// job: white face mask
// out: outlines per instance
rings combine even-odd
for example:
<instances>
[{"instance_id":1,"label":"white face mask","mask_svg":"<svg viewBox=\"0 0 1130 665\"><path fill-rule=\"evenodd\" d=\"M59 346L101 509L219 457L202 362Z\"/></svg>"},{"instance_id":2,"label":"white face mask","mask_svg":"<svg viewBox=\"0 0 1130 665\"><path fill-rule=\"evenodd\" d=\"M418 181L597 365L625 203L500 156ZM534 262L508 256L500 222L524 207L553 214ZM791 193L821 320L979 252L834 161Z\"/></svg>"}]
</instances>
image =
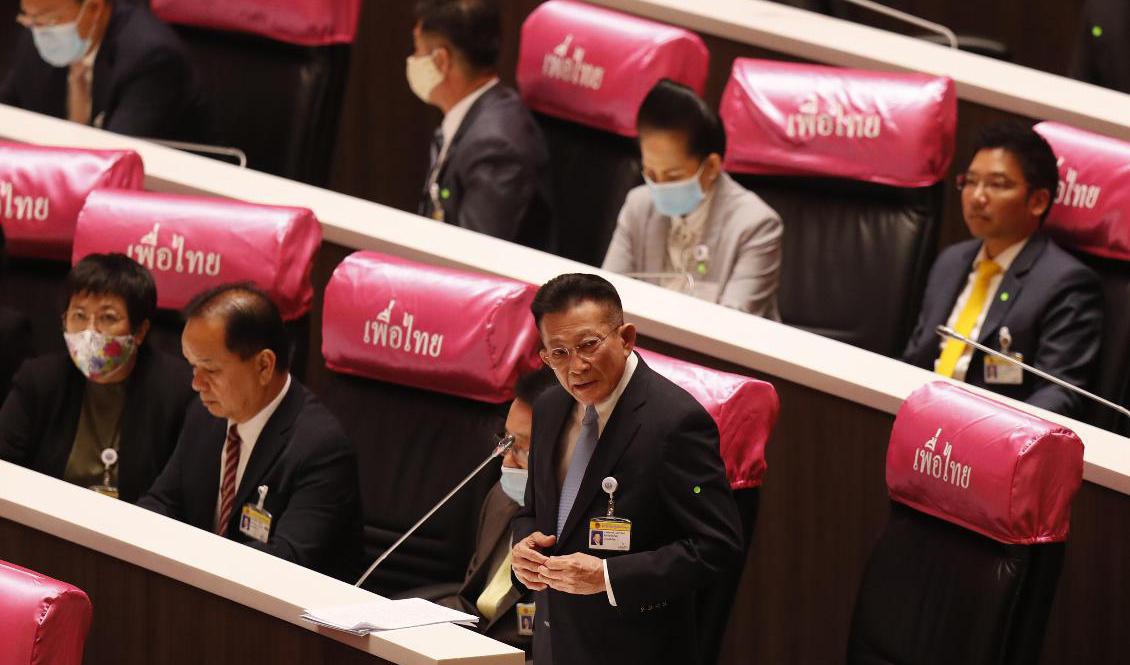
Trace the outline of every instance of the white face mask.
<instances>
[{"instance_id":1,"label":"white face mask","mask_svg":"<svg viewBox=\"0 0 1130 665\"><path fill-rule=\"evenodd\" d=\"M74 333L65 332L64 336L71 358L78 369L89 379L100 379L111 374L129 363L136 349L136 341L132 335L116 336L104 335L92 329Z\"/></svg>"},{"instance_id":2,"label":"white face mask","mask_svg":"<svg viewBox=\"0 0 1130 665\"><path fill-rule=\"evenodd\" d=\"M502 471L500 481L503 492L520 506L524 506L524 501L525 491L528 475L528 469L501 466Z\"/></svg>"},{"instance_id":3,"label":"white face mask","mask_svg":"<svg viewBox=\"0 0 1130 665\"><path fill-rule=\"evenodd\" d=\"M75 20L67 23L50 26L36 26L31 28L33 41L42 59L49 64L56 67L67 66L76 62L84 56L91 46L91 37L81 38L78 32L78 22L86 6L85 2Z\"/></svg>"},{"instance_id":4,"label":"white face mask","mask_svg":"<svg viewBox=\"0 0 1130 665\"><path fill-rule=\"evenodd\" d=\"M415 95L426 103L430 103L430 97L435 88L441 83L444 77L434 61L434 51L433 54L408 56L406 63L406 76L409 86Z\"/></svg>"}]
</instances>

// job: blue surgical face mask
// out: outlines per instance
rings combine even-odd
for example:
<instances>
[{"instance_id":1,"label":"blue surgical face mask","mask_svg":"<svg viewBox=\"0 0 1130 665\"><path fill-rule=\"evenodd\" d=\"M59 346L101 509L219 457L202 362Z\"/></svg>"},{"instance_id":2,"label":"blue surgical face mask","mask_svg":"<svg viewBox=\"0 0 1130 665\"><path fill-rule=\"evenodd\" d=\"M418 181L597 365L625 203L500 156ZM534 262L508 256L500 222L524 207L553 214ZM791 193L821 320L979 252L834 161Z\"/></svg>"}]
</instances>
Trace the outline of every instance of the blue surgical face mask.
<instances>
[{"instance_id":1,"label":"blue surgical face mask","mask_svg":"<svg viewBox=\"0 0 1130 665\"><path fill-rule=\"evenodd\" d=\"M705 168L705 160L696 173L687 179L665 183L656 183L645 176L645 181L649 189L654 206L661 214L672 217L683 216L689 214L699 207L705 198L705 194L699 181Z\"/></svg>"},{"instance_id":2,"label":"blue surgical face mask","mask_svg":"<svg viewBox=\"0 0 1130 665\"><path fill-rule=\"evenodd\" d=\"M524 499L528 473L527 469L503 466L500 481L503 492L520 506L524 506Z\"/></svg>"},{"instance_id":3,"label":"blue surgical face mask","mask_svg":"<svg viewBox=\"0 0 1130 665\"><path fill-rule=\"evenodd\" d=\"M57 25L47 26L35 26L31 28L34 44L43 60L52 66L59 67L67 66L76 62L84 56L91 46L91 37L81 38L78 32L78 22L86 6L84 2L77 18L73 21Z\"/></svg>"}]
</instances>

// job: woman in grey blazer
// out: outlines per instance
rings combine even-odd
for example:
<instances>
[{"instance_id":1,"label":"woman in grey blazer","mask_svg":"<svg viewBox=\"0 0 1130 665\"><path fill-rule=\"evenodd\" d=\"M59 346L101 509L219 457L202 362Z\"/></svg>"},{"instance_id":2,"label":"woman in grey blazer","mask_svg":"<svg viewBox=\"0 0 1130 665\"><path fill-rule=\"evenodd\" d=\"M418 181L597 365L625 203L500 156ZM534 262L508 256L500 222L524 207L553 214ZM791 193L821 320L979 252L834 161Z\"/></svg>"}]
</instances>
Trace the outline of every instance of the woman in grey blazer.
<instances>
[{"instance_id":1,"label":"woman in grey blazer","mask_svg":"<svg viewBox=\"0 0 1130 665\"><path fill-rule=\"evenodd\" d=\"M690 89L664 79L655 86L642 103L637 120L645 184L629 191L602 268L624 274L665 275L648 280L687 293L691 282L682 275L691 275L694 296L774 320L780 320L776 297L781 256L782 224L778 215L763 201L722 172L721 165L727 139L719 117Z\"/></svg>"}]
</instances>

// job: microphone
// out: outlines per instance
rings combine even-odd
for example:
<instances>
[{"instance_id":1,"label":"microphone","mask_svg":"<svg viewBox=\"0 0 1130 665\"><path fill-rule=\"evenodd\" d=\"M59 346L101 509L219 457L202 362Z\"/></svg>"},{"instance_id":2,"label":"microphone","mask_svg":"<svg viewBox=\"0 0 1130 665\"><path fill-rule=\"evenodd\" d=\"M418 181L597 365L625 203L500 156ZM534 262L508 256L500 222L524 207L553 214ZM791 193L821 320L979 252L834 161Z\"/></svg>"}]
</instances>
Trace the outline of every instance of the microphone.
<instances>
[{"instance_id":1,"label":"microphone","mask_svg":"<svg viewBox=\"0 0 1130 665\"><path fill-rule=\"evenodd\" d=\"M950 47L955 50L959 48L957 36L952 30L940 24L923 19L919 17L878 3L871 0L845 0L850 3L916 26L937 33L946 39Z\"/></svg>"},{"instance_id":2,"label":"microphone","mask_svg":"<svg viewBox=\"0 0 1130 665\"><path fill-rule=\"evenodd\" d=\"M1108 407L1130 418L1130 410L1105 399L1025 363L1004 353L985 346L967 337L944 325L938 325L935 329L938 336L947 337L962 342L988 354L992 355L1024 369L1039 377L1056 384Z\"/></svg>"},{"instance_id":3,"label":"microphone","mask_svg":"<svg viewBox=\"0 0 1130 665\"><path fill-rule=\"evenodd\" d=\"M354 585L359 588L377 567L424 523L487 465L494 459L502 456L513 446L515 439L514 435L507 434L498 443L490 455L474 469L436 504L406 532L399 538L374 561Z\"/></svg>"}]
</instances>

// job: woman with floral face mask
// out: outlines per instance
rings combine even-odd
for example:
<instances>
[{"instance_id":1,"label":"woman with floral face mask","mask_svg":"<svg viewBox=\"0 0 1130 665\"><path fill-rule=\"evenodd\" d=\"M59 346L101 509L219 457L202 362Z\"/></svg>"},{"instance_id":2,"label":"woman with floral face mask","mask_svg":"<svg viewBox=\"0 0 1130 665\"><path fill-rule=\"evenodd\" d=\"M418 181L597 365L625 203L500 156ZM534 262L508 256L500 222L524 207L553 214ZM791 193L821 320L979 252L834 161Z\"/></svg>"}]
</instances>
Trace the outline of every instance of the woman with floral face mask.
<instances>
[{"instance_id":1,"label":"woman with floral face mask","mask_svg":"<svg viewBox=\"0 0 1130 665\"><path fill-rule=\"evenodd\" d=\"M774 210L723 172L722 163L726 145L725 130L717 114L688 87L663 79L647 94L636 116L645 184L628 193L602 268L633 276L716 303L779 321L776 293L781 256L782 221Z\"/></svg>"},{"instance_id":2,"label":"woman with floral face mask","mask_svg":"<svg viewBox=\"0 0 1130 665\"><path fill-rule=\"evenodd\" d=\"M123 254L92 254L77 263L66 278L62 335L67 351L37 357L24 363L13 381L11 392L0 410L0 458L132 502L144 494L164 466L175 445L187 405L193 397L190 373L184 361L144 345L156 307L156 288L150 272Z\"/></svg>"}]
</instances>

